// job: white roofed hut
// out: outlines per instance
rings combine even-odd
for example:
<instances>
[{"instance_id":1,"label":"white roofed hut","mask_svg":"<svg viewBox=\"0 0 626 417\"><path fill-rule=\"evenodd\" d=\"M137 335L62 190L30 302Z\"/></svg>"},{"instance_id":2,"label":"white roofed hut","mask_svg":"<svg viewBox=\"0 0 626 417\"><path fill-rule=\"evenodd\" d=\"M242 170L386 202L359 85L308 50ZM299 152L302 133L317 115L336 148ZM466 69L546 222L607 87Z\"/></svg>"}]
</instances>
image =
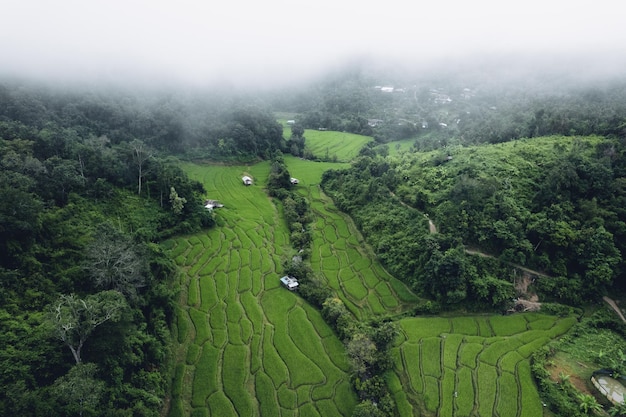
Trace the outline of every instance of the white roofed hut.
<instances>
[{"instance_id":1,"label":"white roofed hut","mask_svg":"<svg viewBox=\"0 0 626 417\"><path fill-rule=\"evenodd\" d=\"M219 208L223 207L223 204L216 200L205 200L204 205L205 208L209 210L213 210L215 208Z\"/></svg>"},{"instance_id":2,"label":"white roofed hut","mask_svg":"<svg viewBox=\"0 0 626 417\"><path fill-rule=\"evenodd\" d=\"M289 276L282 276L284 277L280 278L281 283L283 286L291 291L296 291L299 285L299 284L296 278Z\"/></svg>"},{"instance_id":3,"label":"white roofed hut","mask_svg":"<svg viewBox=\"0 0 626 417\"><path fill-rule=\"evenodd\" d=\"M249 186L247 185L252 185L253 182L251 177L247 176L243 176L242 179L244 185Z\"/></svg>"}]
</instances>

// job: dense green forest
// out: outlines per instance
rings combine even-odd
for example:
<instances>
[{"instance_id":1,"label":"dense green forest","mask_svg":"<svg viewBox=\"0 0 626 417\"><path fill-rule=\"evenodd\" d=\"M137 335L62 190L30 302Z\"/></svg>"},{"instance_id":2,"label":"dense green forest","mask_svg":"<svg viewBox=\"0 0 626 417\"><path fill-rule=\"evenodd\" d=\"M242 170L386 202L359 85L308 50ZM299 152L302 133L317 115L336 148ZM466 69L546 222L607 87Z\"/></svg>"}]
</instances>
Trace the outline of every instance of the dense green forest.
<instances>
[{"instance_id":1,"label":"dense green forest","mask_svg":"<svg viewBox=\"0 0 626 417\"><path fill-rule=\"evenodd\" d=\"M624 220L624 148L621 140L596 137L559 137L527 139L494 145L448 148L427 153L408 153L396 158L383 158L375 154L375 149L365 150L349 170L326 172L323 185L340 208L350 213L389 269L419 292L447 304L467 301L502 307L515 296L508 265L520 265L537 270L549 277L537 280L536 286L545 298L571 304L592 300L616 287L623 288ZM437 233L429 233L428 218L437 226ZM472 248L490 257L472 255Z\"/></svg>"},{"instance_id":2,"label":"dense green forest","mask_svg":"<svg viewBox=\"0 0 626 417\"><path fill-rule=\"evenodd\" d=\"M458 308L502 311L517 295L512 274L518 266L535 270L533 288L542 299L576 306L624 286L626 238L626 84L614 82L570 86L549 83L501 85L480 79L388 79L369 74L345 74L295 90L250 95L225 91L147 91L116 88L60 88L13 80L0 84L0 352L0 413L39 416L98 415L117 416L159 416L168 391L170 330L176 290L170 284L178 269L157 244L166 238L214 226L214 216L202 206L206 191L179 168L179 158L227 162L272 159L269 192L282 201L294 248L307 250L310 243L308 206L301 196L286 192L290 175L284 167L281 152L314 158L307 150L304 128L346 131L374 137L348 169L325 172L322 186L338 207L350 215L387 269L429 301L414 310L419 313ZM323 303L329 295L314 278L304 285L304 294L336 329L359 327L337 306ZM393 329L381 322L375 324L366 336L380 339L381 352L390 348ZM382 374L390 365L386 356L362 369L356 381L364 384L372 374ZM290 138L286 138L272 111L292 112L297 119ZM413 140L411 151L388 157L389 142L399 139ZM393 91L380 87L394 84ZM292 271L306 276L308 270Z\"/></svg>"},{"instance_id":3,"label":"dense green forest","mask_svg":"<svg viewBox=\"0 0 626 417\"><path fill-rule=\"evenodd\" d=\"M35 90L8 93L3 87L3 114L0 121L0 184L2 199L0 206L0 360L1 374L0 413L37 416L94 415L159 415L167 389L166 361L170 343L169 328L175 294L169 284L177 269L156 243L162 238L211 226L214 218L202 205L203 186L188 179L175 161L127 131L112 129L113 119L107 120L108 128L101 127L100 121L56 108L58 97ZM93 110L96 104L90 101L86 106Z\"/></svg>"}]
</instances>

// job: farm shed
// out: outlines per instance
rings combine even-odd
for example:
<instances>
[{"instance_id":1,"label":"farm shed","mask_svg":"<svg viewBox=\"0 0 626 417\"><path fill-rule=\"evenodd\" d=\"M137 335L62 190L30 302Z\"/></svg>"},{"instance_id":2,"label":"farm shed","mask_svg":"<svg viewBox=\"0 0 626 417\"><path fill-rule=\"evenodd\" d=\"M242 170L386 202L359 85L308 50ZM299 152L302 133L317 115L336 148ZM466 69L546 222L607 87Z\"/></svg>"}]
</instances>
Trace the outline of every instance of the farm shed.
<instances>
[{"instance_id":1,"label":"farm shed","mask_svg":"<svg viewBox=\"0 0 626 417\"><path fill-rule=\"evenodd\" d=\"M292 185L295 185L299 183L299 180L296 178L292 178L294 177L290 178L290 181Z\"/></svg>"},{"instance_id":2,"label":"farm shed","mask_svg":"<svg viewBox=\"0 0 626 417\"><path fill-rule=\"evenodd\" d=\"M244 185L249 186L247 185L252 185L252 178L251 178L248 176L243 176L242 179Z\"/></svg>"},{"instance_id":3,"label":"farm shed","mask_svg":"<svg viewBox=\"0 0 626 417\"><path fill-rule=\"evenodd\" d=\"M219 208L223 207L223 204L219 203L219 201L215 200L205 200L204 205L204 207L208 209L209 210L211 210L215 208Z\"/></svg>"},{"instance_id":4,"label":"farm shed","mask_svg":"<svg viewBox=\"0 0 626 417\"><path fill-rule=\"evenodd\" d=\"M291 291L293 291L297 289L299 285L299 284L296 278L289 276L283 276L280 280L282 285Z\"/></svg>"}]
</instances>

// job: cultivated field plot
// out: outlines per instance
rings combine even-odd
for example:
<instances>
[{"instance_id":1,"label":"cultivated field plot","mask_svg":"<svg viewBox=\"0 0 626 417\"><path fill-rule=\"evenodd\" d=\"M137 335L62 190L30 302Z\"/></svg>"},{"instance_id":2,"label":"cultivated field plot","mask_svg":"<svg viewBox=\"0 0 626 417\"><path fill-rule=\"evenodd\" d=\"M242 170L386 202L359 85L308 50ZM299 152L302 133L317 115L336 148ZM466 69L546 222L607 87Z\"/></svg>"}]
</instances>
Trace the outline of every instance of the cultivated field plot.
<instances>
[{"instance_id":1,"label":"cultivated field plot","mask_svg":"<svg viewBox=\"0 0 626 417\"><path fill-rule=\"evenodd\" d=\"M351 161L357 156L360 149L368 142L374 140L370 137L344 132L309 130L305 130L304 136L306 139L305 145L316 157L328 160L335 160L339 162L347 162Z\"/></svg>"},{"instance_id":2,"label":"cultivated field plot","mask_svg":"<svg viewBox=\"0 0 626 417\"><path fill-rule=\"evenodd\" d=\"M301 180L297 190L308 199L315 217L313 228L313 242L311 254L311 266L316 273L326 279L329 285L356 316L361 319L376 315L401 313L410 308L417 299L403 283L388 274L375 259L375 255L370 251L350 218L336 209L331 199L322 193L319 184L323 171L333 167L340 168L341 166L302 160L295 158L285 158L290 173Z\"/></svg>"},{"instance_id":3,"label":"cultivated field plot","mask_svg":"<svg viewBox=\"0 0 626 417\"><path fill-rule=\"evenodd\" d=\"M269 165L262 163L251 167L190 165L183 166L191 177L203 182L208 192L207 198L218 200L225 205L217 213L219 226L206 232L169 241L165 245L184 272L180 278L182 288L176 323L178 347L169 416L338 416L350 416L357 402L347 374L348 366L343 346L323 320L318 312L294 294L279 286L281 261L289 247L286 227L264 191ZM244 186L240 178L245 174L251 176L255 182L252 186Z\"/></svg>"},{"instance_id":4,"label":"cultivated field plot","mask_svg":"<svg viewBox=\"0 0 626 417\"><path fill-rule=\"evenodd\" d=\"M531 376L529 358L531 353L552 339L565 333L577 320L573 317L562 318L535 313L527 313L510 316L488 316L441 318L409 318L399 321L403 340L399 341L394 349L395 373L389 376L390 384L402 415L467 416L534 417L543 415L543 407Z\"/></svg>"}]
</instances>

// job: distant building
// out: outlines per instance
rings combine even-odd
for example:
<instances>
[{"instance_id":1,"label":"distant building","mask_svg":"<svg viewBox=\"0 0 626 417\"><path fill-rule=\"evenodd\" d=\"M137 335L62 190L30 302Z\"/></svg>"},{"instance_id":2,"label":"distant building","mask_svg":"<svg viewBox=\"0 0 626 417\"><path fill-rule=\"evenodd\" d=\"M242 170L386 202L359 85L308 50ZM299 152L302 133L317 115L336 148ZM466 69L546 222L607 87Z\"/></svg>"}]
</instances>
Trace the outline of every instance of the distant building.
<instances>
[{"instance_id":1,"label":"distant building","mask_svg":"<svg viewBox=\"0 0 626 417\"><path fill-rule=\"evenodd\" d=\"M296 123L295 120L287 120L287 125L291 125L290 126L295 124Z\"/></svg>"},{"instance_id":2,"label":"distant building","mask_svg":"<svg viewBox=\"0 0 626 417\"><path fill-rule=\"evenodd\" d=\"M296 278L289 276L282 276L284 277L280 278L281 283L283 286L291 291L296 291L299 285L299 284Z\"/></svg>"},{"instance_id":3,"label":"distant building","mask_svg":"<svg viewBox=\"0 0 626 417\"><path fill-rule=\"evenodd\" d=\"M252 185L253 181L251 180L253 179L248 176L243 176L242 179L244 185L249 186L247 185Z\"/></svg>"},{"instance_id":4,"label":"distant building","mask_svg":"<svg viewBox=\"0 0 626 417\"><path fill-rule=\"evenodd\" d=\"M292 178L294 177L290 178L290 183L293 185L297 185L299 182L300 181L296 178Z\"/></svg>"}]
</instances>

